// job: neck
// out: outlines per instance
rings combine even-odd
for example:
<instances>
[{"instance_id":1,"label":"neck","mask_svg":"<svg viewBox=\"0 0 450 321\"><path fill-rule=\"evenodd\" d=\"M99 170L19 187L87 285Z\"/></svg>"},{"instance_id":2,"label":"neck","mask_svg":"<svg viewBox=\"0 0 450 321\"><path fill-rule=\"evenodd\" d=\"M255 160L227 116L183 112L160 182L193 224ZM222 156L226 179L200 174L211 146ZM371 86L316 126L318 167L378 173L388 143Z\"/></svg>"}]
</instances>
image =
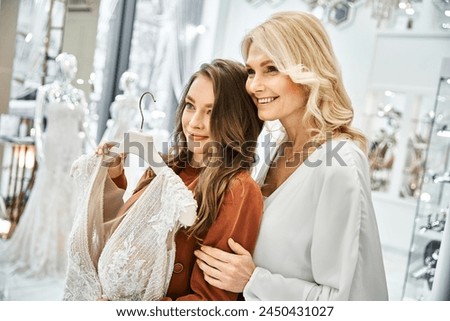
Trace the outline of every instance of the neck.
<instances>
[{"instance_id":1,"label":"neck","mask_svg":"<svg viewBox=\"0 0 450 321\"><path fill-rule=\"evenodd\" d=\"M190 161L190 163L191 167L196 168L206 167L205 166L205 159L203 155L195 154L194 153Z\"/></svg>"},{"instance_id":2,"label":"neck","mask_svg":"<svg viewBox=\"0 0 450 321\"><path fill-rule=\"evenodd\" d=\"M285 119L279 119L285 129L287 136L287 140L292 147L293 151L298 152L302 151L303 147L309 140L311 138L306 128L303 123L303 112L300 113L288 115L290 116Z\"/></svg>"},{"instance_id":3,"label":"neck","mask_svg":"<svg viewBox=\"0 0 450 321\"><path fill-rule=\"evenodd\" d=\"M62 79L55 81L56 86L62 91L65 92L72 87L70 80L66 79Z\"/></svg>"}]
</instances>

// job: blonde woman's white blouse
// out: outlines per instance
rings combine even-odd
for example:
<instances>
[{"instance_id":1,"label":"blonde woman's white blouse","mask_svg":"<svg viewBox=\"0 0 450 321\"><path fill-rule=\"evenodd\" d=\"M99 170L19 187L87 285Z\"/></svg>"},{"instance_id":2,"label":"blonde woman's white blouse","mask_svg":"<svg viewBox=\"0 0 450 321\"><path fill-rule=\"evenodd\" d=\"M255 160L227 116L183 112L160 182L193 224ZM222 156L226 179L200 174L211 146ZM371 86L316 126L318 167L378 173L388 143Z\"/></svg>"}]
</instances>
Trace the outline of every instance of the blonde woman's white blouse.
<instances>
[{"instance_id":1,"label":"blonde woman's white blouse","mask_svg":"<svg viewBox=\"0 0 450 321\"><path fill-rule=\"evenodd\" d=\"M368 165L366 156L353 142L346 140L337 140L325 144L314 152L310 156L294 173L265 200L263 217L253 258L257 267L251 277L244 290L245 300L387 300L388 296L382 255L376 219L371 199ZM269 165L266 160L254 177L260 184L264 181Z\"/></svg>"}]
</instances>

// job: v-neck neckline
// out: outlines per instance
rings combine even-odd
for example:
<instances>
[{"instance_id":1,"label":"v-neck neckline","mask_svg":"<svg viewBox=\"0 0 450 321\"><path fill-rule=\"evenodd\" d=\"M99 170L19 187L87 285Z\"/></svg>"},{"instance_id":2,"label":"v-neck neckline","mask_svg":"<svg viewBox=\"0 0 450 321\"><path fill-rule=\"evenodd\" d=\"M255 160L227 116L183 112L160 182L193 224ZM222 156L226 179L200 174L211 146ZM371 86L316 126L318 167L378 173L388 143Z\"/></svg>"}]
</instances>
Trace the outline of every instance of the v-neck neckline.
<instances>
[{"instance_id":1,"label":"v-neck neckline","mask_svg":"<svg viewBox=\"0 0 450 321\"><path fill-rule=\"evenodd\" d=\"M278 194L280 190L282 190L288 183L292 178L293 176L298 175L299 171L300 173L306 165L305 164L309 159L319 151L321 151L324 144L322 144L322 145L311 153L288 177L269 195L265 197L266 202L267 200L271 199L274 194ZM274 156L272 162L276 161L277 157L279 157L279 146ZM270 169L270 166L268 166L264 178L264 183Z\"/></svg>"},{"instance_id":2,"label":"v-neck neckline","mask_svg":"<svg viewBox=\"0 0 450 321\"><path fill-rule=\"evenodd\" d=\"M347 141L347 139L333 139L329 141L326 141L322 144L309 155L283 182L269 195L264 197L264 200L267 201L272 198L273 194L279 194L280 192L289 181L293 179L291 178L304 170L302 169L308 165L304 164L308 161L320 151L323 151L323 148L326 147L326 144L331 143L342 141ZM277 148L277 150L271 160L271 165L275 161L278 156L279 158L280 147L284 141L284 139ZM270 169L270 165L265 168L264 180L261 181L263 185Z\"/></svg>"}]
</instances>

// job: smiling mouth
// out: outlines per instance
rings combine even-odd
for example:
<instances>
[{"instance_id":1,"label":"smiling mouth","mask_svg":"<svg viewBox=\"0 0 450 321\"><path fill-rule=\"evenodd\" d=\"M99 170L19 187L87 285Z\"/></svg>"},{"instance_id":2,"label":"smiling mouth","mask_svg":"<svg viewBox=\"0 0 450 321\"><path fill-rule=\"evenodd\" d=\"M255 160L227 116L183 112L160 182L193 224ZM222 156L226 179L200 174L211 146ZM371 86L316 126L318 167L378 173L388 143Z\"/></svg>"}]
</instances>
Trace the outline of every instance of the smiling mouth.
<instances>
[{"instance_id":1,"label":"smiling mouth","mask_svg":"<svg viewBox=\"0 0 450 321\"><path fill-rule=\"evenodd\" d=\"M278 98L279 97L269 97L265 98L257 98L257 103L260 104L267 104L272 102Z\"/></svg>"},{"instance_id":2,"label":"smiling mouth","mask_svg":"<svg viewBox=\"0 0 450 321\"><path fill-rule=\"evenodd\" d=\"M194 135L190 134L192 135L189 135L189 138L194 141L200 141L208 139L210 137L206 136Z\"/></svg>"}]
</instances>

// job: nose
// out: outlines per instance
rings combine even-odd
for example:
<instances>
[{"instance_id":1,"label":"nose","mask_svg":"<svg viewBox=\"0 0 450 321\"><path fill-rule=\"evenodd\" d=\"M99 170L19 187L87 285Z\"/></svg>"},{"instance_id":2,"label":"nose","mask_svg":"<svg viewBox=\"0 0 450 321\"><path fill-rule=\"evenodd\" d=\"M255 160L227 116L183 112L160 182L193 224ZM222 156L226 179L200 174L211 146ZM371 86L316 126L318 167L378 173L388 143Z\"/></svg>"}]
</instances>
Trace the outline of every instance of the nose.
<instances>
[{"instance_id":1,"label":"nose","mask_svg":"<svg viewBox=\"0 0 450 321\"><path fill-rule=\"evenodd\" d=\"M189 121L189 125L191 128L202 129L205 127L205 118L202 112L198 111L196 111L192 116L190 120Z\"/></svg>"},{"instance_id":2,"label":"nose","mask_svg":"<svg viewBox=\"0 0 450 321\"><path fill-rule=\"evenodd\" d=\"M251 94L252 94L263 91L265 88L263 80L261 76L257 73L255 73L253 77L247 79L246 88L248 93Z\"/></svg>"}]
</instances>

